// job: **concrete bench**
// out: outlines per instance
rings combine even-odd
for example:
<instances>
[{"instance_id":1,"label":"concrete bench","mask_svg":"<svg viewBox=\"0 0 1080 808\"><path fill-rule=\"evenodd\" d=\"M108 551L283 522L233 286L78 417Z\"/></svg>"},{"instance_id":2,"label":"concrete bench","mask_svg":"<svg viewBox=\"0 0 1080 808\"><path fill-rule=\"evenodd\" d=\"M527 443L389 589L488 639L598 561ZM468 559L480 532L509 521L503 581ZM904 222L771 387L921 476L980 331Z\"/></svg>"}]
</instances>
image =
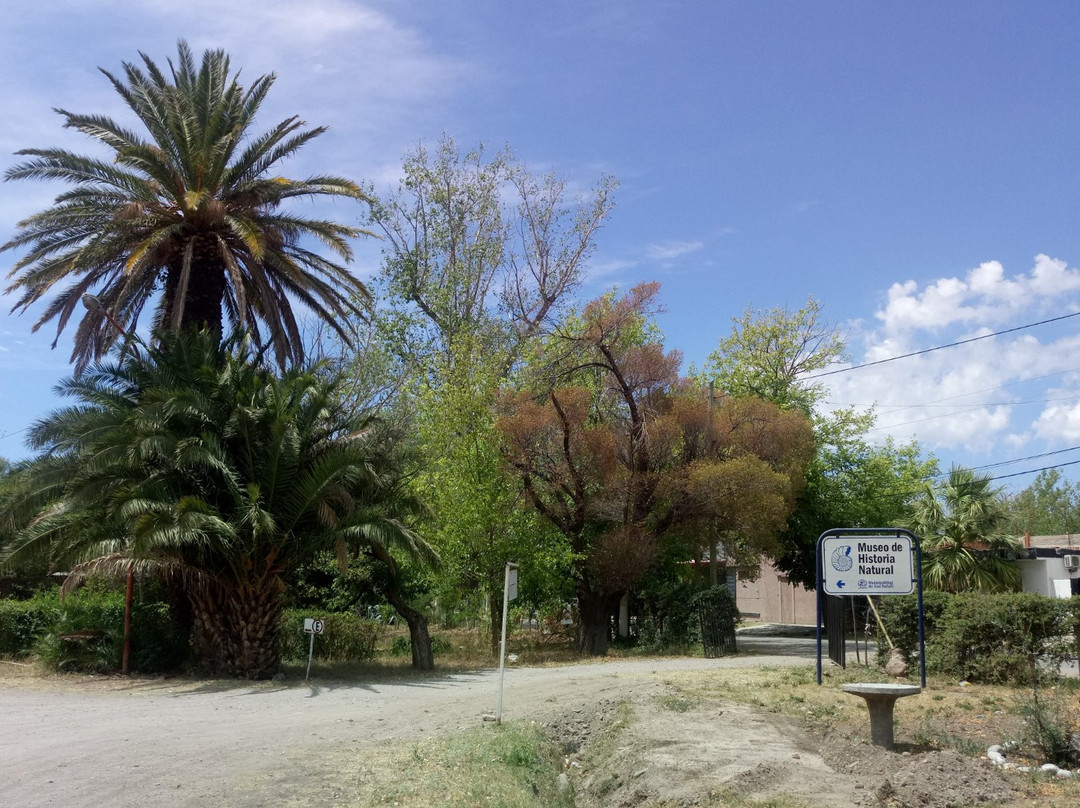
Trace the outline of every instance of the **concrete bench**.
<instances>
[{"instance_id":1,"label":"concrete bench","mask_svg":"<svg viewBox=\"0 0 1080 808\"><path fill-rule=\"evenodd\" d=\"M921 686L890 683L855 683L842 685L842 691L862 697L866 701L870 715L871 739L873 744L888 749L893 748L894 740L893 716L895 703L898 698L919 694L922 690Z\"/></svg>"}]
</instances>

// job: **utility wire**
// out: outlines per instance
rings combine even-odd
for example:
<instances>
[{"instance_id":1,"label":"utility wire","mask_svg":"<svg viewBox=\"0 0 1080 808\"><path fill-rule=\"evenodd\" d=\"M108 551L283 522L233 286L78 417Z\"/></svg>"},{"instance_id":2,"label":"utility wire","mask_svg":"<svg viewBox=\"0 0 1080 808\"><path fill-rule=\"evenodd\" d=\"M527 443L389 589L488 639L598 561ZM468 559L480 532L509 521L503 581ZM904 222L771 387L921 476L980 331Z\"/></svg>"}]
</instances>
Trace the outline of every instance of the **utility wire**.
<instances>
[{"instance_id":1,"label":"utility wire","mask_svg":"<svg viewBox=\"0 0 1080 808\"><path fill-rule=\"evenodd\" d=\"M834 370L821 372L803 377L805 381L834 375L912 357L926 354L940 350L959 346L994 337L1007 334L1080 316L1080 311L996 332L904 354L879 360L854 365Z\"/></svg>"}]
</instances>

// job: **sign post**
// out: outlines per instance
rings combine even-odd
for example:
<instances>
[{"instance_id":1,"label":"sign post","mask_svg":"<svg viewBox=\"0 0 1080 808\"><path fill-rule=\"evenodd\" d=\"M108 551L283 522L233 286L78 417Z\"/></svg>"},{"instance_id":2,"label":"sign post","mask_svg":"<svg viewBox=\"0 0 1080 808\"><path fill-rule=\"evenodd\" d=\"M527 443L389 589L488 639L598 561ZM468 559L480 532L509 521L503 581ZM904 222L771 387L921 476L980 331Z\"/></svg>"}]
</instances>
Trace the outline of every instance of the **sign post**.
<instances>
[{"instance_id":1,"label":"sign post","mask_svg":"<svg viewBox=\"0 0 1080 808\"><path fill-rule=\"evenodd\" d=\"M500 648L499 688L496 718L496 723L501 724L503 701L505 652L507 632L508 603L517 598L518 572L518 564L511 562L506 562L504 576L504 594L502 616L502 630Z\"/></svg>"},{"instance_id":2,"label":"sign post","mask_svg":"<svg viewBox=\"0 0 1080 808\"><path fill-rule=\"evenodd\" d=\"M921 567L921 547L918 537L906 530L893 528L871 528L867 529L834 529L820 535L817 546L817 682L822 683L821 638L822 596L827 595L841 596L854 595L906 595L917 591L918 626L921 684L926 687L923 594Z\"/></svg>"},{"instance_id":3,"label":"sign post","mask_svg":"<svg viewBox=\"0 0 1080 808\"><path fill-rule=\"evenodd\" d=\"M304 631L310 635L309 652L305 682L309 679L313 653L314 638L316 634L322 634L324 629L324 624L323 620L310 618L304 618Z\"/></svg>"}]
</instances>

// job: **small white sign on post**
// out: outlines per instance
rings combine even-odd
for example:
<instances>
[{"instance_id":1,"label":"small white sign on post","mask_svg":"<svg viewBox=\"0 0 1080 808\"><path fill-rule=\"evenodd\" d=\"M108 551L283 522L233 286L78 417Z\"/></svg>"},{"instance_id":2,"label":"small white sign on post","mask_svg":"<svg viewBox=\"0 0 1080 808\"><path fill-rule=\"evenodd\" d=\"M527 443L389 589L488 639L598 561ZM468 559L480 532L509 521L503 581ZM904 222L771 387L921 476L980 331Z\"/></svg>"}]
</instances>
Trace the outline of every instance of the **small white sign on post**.
<instances>
[{"instance_id":1,"label":"small white sign on post","mask_svg":"<svg viewBox=\"0 0 1080 808\"><path fill-rule=\"evenodd\" d=\"M322 634L324 630L324 621L320 619L304 618L304 631L309 634L310 638L309 647L309 655L305 680L306 682L309 678L313 654L314 639L316 634Z\"/></svg>"},{"instance_id":2,"label":"small white sign on post","mask_svg":"<svg viewBox=\"0 0 1080 808\"><path fill-rule=\"evenodd\" d=\"M824 592L831 595L901 595L913 593L915 586L912 545L909 536L842 535L824 538L821 542L821 563Z\"/></svg>"},{"instance_id":3,"label":"small white sign on post","mask_svg":"<svg viewBox=\"0 0 1080 808\"><path fill-rule=\"evenodd\" d=\"M516 599L518 595L518 568L515 566L508 569L506 584L507 601L512 601Z\"/></svg>"}]
</instances>

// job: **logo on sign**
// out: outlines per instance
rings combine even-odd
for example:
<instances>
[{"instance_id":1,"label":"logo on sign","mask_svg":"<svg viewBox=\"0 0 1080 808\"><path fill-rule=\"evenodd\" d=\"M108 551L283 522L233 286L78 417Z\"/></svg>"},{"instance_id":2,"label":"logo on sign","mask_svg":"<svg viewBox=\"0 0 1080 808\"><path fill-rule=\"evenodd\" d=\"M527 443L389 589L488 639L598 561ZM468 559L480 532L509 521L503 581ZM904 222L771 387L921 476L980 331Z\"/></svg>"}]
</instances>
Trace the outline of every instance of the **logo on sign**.
<instances>
[{"instance_id":1,"label":"logo on sign","mask_svg":"<svg viewBox=\"0 0 1080 808\"><path fill-rule=\"evenodd\" d=\"M845 545L835 549L832 554L831 561L833 568L840 572L845 572L850 570L854 563L851 557L851 553L852 549L850 545Z\"/></svg>"}]
</instances>

